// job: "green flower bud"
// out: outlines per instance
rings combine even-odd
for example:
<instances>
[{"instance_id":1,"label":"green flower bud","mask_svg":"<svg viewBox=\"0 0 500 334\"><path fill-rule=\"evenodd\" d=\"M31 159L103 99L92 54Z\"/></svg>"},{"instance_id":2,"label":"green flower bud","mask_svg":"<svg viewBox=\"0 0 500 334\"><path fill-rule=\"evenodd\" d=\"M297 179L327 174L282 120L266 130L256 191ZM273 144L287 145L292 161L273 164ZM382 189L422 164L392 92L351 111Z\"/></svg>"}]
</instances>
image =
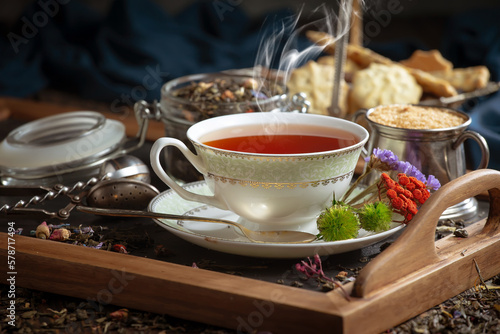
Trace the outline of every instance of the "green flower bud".
<instances>
[{"instance_id":1,"label":"green flower bud","mask_svg":"<svg viewBox=\"0 0 500 334\"><path fill-rule=\"evenodd\" d=\"M360 223L362 228L368 231L378 232L385 231L389 229L392 221L392 217L393 213L387 204L383 202L376 202L374 203L366 204L358 212Z\"/></svg>"},{"instance_id":2,"label":"green flower bud","mask_svg":"<svg viewBox=\"0 0 500 334\"><path fill-rule=\"evenodd\" d=\"M334 203L334 205L324 210L317 219L317 226L319 231L318 238L327 241L333 241L351 239L357 237L359 229L359 220L357 215L353 211L351 207L340 203Z\"/></svg>"}]
</instances>

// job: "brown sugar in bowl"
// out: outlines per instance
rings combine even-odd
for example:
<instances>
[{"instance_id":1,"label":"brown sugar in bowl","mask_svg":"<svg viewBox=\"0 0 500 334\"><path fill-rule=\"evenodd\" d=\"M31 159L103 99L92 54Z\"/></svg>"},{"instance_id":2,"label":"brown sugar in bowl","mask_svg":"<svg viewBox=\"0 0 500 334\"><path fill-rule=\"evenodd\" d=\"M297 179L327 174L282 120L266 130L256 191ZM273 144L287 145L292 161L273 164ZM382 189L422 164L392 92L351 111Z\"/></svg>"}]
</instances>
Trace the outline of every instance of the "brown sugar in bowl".
<instances>
[{"instance_id":1,"label":"brown sugar in bowl","mask_svg":"<svg viewBox=\"0 0 500 334\"><path fill-rule=\"evenodd\" d=\"M379 124L396 128L411 129L441 129L457 127L468 121L462 114L441 108L427 107L415 105L390 105L388 106L380 106L373 109L367 116L372 121Z\"/></svg>"}]
</instances>

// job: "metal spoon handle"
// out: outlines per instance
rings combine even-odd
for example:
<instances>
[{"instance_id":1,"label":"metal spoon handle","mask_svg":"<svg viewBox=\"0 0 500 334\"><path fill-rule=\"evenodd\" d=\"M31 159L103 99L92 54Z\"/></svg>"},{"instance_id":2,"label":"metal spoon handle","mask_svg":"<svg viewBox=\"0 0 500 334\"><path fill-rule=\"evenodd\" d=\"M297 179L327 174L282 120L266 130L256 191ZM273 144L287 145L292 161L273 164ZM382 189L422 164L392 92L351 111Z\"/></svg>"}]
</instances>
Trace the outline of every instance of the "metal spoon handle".
<instances>
[{"instance_id":1,"label":"metal spoon handle","mask_svg":"<svg viewBox=\"0 0 500 334\"><path fill-rule=\"evenodd\" d=\"M237 228L251 241L259 243L308 243L316 239L315 235L307 232L293 231L263 231L265 232L252 231L241 225L232 221L214 218L172 214L150 212L131 210L100 208L81 206L77 206L76 209L82 212L110 216L130 217L157 218L183 220L225 224L233 226Z\"/></svg>"},{"instance_id":2,"label":"metal spoon handle","mask_svg":"<svg viewBox=\"0 0 500 334\"><path fill-rule=\"evenodd\" d=\"M99 208L83 206L77 206L76 209L82 212L108 216L130 217L151 218L169 219L182 220L197 221L202 222L208 222L221 223L234 226L241 229L245 229L244 227L234 222L226 220L221 219L204 217L183 215L172 214L151 212L135 210L112 209L108 208Z\"/></svg>"}]
</instances>

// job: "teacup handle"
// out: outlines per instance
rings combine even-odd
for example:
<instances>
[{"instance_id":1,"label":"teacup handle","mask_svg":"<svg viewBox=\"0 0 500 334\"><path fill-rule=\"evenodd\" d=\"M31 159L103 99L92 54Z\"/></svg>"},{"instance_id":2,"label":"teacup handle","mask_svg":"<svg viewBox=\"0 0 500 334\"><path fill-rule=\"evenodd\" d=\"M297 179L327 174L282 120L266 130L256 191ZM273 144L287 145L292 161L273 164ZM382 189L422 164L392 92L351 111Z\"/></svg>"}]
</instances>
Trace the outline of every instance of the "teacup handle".
<instances>
[{"instance_id":1,"label":"teacup handle","mask_svg":"<svg viewBox=\"0 0 500 334\"><path fill-rule=\"evenodd\" d=\"M168 175L163 168L160 161L160 154L163 149L168 146L172 146L180 150L180 151L187 159L200 173L204 174L206 173L206 169L201 158L190 151L186 145L181 141L175 138L163 137L156 140L151 149L150 153L151 167L160 179L185 200L200 202L206 204L225 210L228 210L227 206L220 201L214 196L209 196L197 194L189 191L182 187Z\"/></svg>"},{"instance_id":2,"label":"teacup handle","mask_svg":"<svg viewBox=\"0 0 500 334\"><path fill-rule=\"evenodd\" d=\"M478 144L480 148L482 156L479 165L477 169L487 168L489 162L490 154L488 145L484 137L474 131L468 130L463 132L453 144L452 147L455 151L466 139L471 139L475 140Z\"/></svg>"},{"instance_id":3,"label":"teacup handle","mask_svg":"<svg viewBox=\"0 0 500 334\"><path fill-rule=\"evenodd\" d=\"M360 116L364 116L366 119L366 115L368 111L368 109L358 109L354 114L350 120L356 123L357 123L357 121ZM369 156L371 154L369 154L367 149L365 145L362 149L361 156L363 158L365 158ZM368 142L365 144L368 145Z\"/></svg>"}]
</instances>

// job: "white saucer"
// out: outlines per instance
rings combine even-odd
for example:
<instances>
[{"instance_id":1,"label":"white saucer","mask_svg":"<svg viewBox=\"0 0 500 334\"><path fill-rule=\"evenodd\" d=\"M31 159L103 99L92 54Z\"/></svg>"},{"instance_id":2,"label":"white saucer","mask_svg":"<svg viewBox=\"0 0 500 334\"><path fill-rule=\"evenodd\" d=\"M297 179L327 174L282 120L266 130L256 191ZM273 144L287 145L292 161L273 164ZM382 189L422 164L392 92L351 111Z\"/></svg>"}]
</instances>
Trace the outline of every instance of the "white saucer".
<instances>
[{"instance_id":1,"label":"white saucer","mask_svg":"<svg viewBox=\"0 0 500 334\"><path fill-rule=\"evenodd\" d=\"M389 230L379 233L371 233L361 230L357 238L353 239L332 242L316 241L305 244L257 243L252 242L240 233L237 229L227 225L188 221L179 221L163 219L154 219L159 225L181 238L192 243L209 249L232 254L256 257L275 258L302 258L315 255L331 255L359 249L385 239L403 228L403 225L394 223ZM236 221L239 217L233 213L196 202L186 201L171 190L167 190L154 198L149 205L148 210L153 212L195 215L216 218L221 218ZM186 184L184 187L197 194L212 195L204 181Z\"/></svg>"}]
</instances>

